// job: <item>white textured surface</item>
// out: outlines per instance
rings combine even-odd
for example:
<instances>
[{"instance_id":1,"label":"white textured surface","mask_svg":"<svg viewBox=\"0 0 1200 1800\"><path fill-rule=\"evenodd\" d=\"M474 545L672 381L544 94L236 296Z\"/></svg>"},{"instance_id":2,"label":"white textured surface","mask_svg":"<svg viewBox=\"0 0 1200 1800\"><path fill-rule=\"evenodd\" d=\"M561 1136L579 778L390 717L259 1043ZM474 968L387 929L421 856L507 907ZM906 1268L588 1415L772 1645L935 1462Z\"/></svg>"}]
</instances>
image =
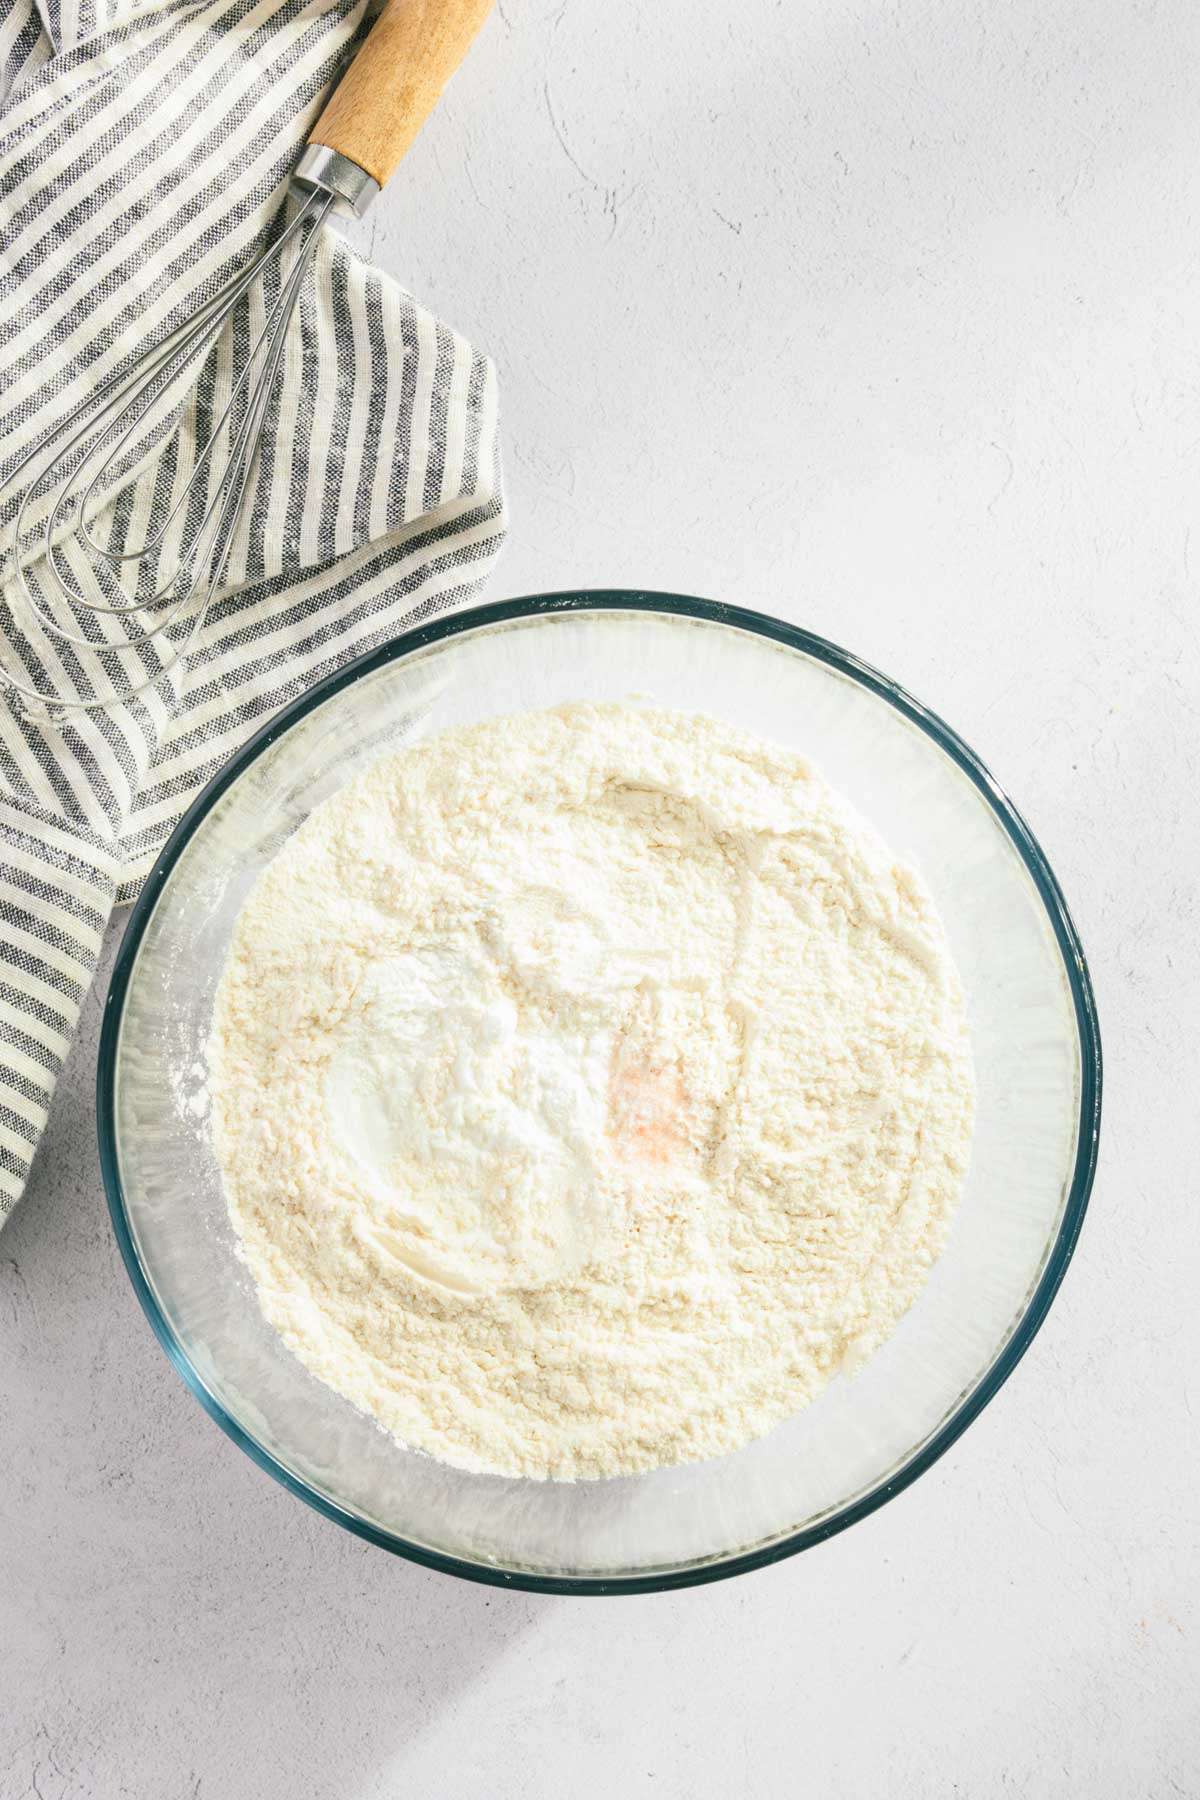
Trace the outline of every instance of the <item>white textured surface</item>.
<instances>
[{"instance_id":1,"label":"white textured surface","mask_svg":"<svg viewBox=\"0 0 1200 1800\"><path fill-rule=\"evenodd\" d=\"M1129 1800L1200 1792L1196 1248L1198 924L1195 828L1200 690L1193 522L1200 484L1199 13L1188 0L970 0L875 4L500 0L503 10L362 240L499 357L515 537L494 593L610 581L716 593L806 622L884 666L948 716L985 755L1030 817L1065 885L1093 961L1109 1060L1102 1172L1074 1266L1046 1327L1001 1396L934 1471L865 1524L793 1562L713 1589L598 1603L497 1594L419 1571L352 1540L273 1486L201 1413L153 1342L111 1244L96 1167L91 1096L102 973L27 1198L0 1243L0 1794L222 1800L589 1795L1037 1796Z\"/></svg>"}]
</instances>

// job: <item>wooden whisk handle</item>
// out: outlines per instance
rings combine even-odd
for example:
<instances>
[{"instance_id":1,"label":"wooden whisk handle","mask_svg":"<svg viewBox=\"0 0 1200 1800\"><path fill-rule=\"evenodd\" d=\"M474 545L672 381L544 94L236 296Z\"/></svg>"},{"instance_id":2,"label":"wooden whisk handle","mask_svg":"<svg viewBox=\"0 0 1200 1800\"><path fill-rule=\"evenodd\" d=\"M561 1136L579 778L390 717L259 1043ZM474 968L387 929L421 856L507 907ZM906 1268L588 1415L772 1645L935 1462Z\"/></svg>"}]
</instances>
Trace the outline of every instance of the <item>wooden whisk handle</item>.
<instances>
[{"instance_id":1,"label":"wooden whisk handle","mask_svg":"<svg viewBox=\"0 0 1200 1800\"><path fill-rule=\"evenodd\" d=\"M406 153L490 11L493 0L389 0L327 104L308 141L339 153L384 186Z\"/></svg>"}]
</instances>

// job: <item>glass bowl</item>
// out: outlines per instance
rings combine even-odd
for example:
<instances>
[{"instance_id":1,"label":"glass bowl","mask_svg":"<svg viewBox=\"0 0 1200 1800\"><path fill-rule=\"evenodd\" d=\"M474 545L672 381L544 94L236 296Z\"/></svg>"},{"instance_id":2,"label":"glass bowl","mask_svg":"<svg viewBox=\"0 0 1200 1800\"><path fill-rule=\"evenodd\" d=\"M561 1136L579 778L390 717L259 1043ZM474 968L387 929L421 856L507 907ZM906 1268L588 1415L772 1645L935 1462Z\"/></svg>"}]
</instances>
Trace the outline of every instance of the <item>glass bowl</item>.
<instances>
[{"instance_id":1,"label":"glass bowl","mask_svg":"<svg viewBox=\"0 0 1200 1800\"><path fill-rule=\"evenodd\" d=\"M190 809L159 858L131 918L109 992L97 1083L101 1161L115 1229L133 1284L167 1353L213 1418L267 1471L320 1511L372 1542L439 1569L498 1584L580 1593L651 1590L728 1576L803 1549L866 1515L932 1465L999 1388L1043 1319L1075 1245L1094 1173L1099 1115L1101 1049L1082 949L1053 875L1031 834L988 772L954 733L891 682L827 642L769 618L693 598L608 590L509 601L424 624L305 694L238 753ZM368 760L440 729L572 699L625 700L707 712L807 754L930 885L967 990L980 1097L971 1171L947 1250L897 1333L855 1376L838 1376L814 1404L735 1455L635 1477L568 1484L466 1474L403 1447L304 1369L262 1318L227 1216L204 1115L204 1053L216 985L236 916L257 874L308 814Z\"/></svg>"}]
</instances>

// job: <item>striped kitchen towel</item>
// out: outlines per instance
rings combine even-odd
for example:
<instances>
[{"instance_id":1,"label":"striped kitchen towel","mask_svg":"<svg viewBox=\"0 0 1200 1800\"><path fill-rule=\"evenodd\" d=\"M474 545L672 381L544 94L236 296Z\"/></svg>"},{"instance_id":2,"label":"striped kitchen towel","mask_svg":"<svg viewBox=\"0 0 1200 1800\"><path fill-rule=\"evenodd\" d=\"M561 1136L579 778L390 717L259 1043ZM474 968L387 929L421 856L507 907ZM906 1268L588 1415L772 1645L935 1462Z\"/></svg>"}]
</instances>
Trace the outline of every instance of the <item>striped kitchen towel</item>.
<instances>
[{"instance_id":1,"label":"striped kitchen towel","mask_svg":"<svg viewBox=\"0 0 1200 1800\"><path fill-rule=\"evenodd\" d=\"M497 443L495 372L486 359L326 230L289 333L259 470L221 587L185 663L169 669L158 639L114 660L131 686L166 668L156 685L122 705L52 719L24 705L0 679L0 1224L21 1194L114 903L131 898L176 821L204 782L263 720L322 676L425 614L473 599L495 560L506 532ZM31 445L134 354L224 283L286 215L287 177L331 81L366 24L364 0L29 0L0 0L0 492ZM15 531L16 501L6 492L0 500L0 678L81 701L111 688L115 621L97 614L79 646L45 631L26 603L47 554L37 532ZM228 347L217 347L176 430L146 443L99 498L89 530L111 549L142 541L197 472L208 426L230 391Z\"/></svg>"}]
</instances>

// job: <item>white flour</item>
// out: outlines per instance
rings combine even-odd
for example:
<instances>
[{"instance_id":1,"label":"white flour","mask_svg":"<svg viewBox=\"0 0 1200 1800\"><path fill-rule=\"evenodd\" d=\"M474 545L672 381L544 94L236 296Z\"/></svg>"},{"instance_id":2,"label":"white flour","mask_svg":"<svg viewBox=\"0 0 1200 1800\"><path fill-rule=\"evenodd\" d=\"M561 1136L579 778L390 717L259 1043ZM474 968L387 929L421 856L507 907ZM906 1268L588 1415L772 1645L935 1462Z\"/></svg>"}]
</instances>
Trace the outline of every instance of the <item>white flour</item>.
<instances>
[{"instance_id":1,"label":"white flour","mask_svg":"<svg viewBox=\"0 0 1200 1800\"><path fill-rule=\"evenodd\" d=\"M942 1245L966 1170L974 1095L962 997L938 917L920 884L802 760L701 716L579 705L451 732L381 763L317 810L260 879L241 916L219 993L211 1053L215 1140L235 1224L266 1315L307 1367L406 1442L463 1468L560 1479L626 1473L727 1452L780 1421L884 1340L917 1295Z\"/></svg>"}]
</instances>

